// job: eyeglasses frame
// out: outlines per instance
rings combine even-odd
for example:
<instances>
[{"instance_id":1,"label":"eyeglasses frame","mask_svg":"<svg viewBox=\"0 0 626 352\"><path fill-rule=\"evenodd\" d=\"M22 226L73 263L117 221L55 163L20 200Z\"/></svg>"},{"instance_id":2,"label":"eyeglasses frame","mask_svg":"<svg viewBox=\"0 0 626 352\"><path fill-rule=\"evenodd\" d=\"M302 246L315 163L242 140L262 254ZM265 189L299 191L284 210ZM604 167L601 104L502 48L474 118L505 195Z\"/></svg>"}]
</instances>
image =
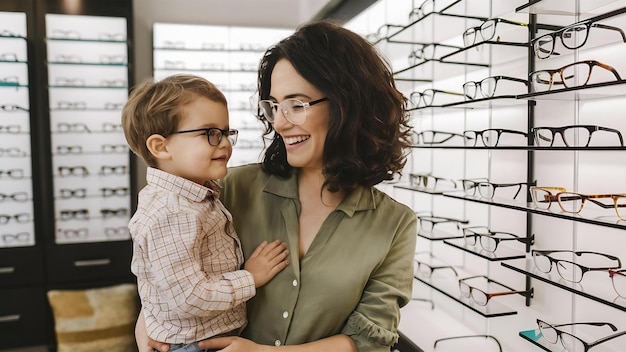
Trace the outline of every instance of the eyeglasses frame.
<instances>
[{"instance_id":1,"label":"eyeglasses frame","mask_svg":"<svg viewBox=\"0 0 626 352\"><path fill-rule=\"evenodd\" d=\"M571 88L567 85L566 80L572 76L564 77L563 72L568 68L573 66L585 64L589 66L589 72L587 77L584 83L571 87L581 87L587 85L592 74L593 68L597 66L613 73L617 80L620 81L621 77L615 68L606 64L600 62L596 60L584 60L569 64L557 69L549 69L537 70L529 73L529 78L528 82L530 83L532 89L533 76L541 72L545 72L550 74L550 81L538 80L537 83L546 84L548 85L548 89L545 91L551 91L553 84L562 85L566 88ZM554 75L556 74L560 75L561 81L557 82L554 81Z\"/></svg>"},{"instance_id":2,"label":"eyeglasses frame","mask_svg":"<svg viewBox=\"0 0 626 352\"><path fill-rule=\"evenodd\" d=\"M497 87L498 81L505 80L523 83L527 88L529 84L528 80L526 80L514 77L506 76L498 75L500 76L493 76L487 77L483 79L478 82L473 81L469 81L463 84L463 89L465 97L471 100L475 100L476 94L480 89L481 95L485 98L490 98L494 97ZM493 94L489 95L484 94L482 87L482 83L489 79L495 79ZM470 84L475 84L475 94L472 96L468 95L466 91L466 86Z\"/></svg>"},{"instance_id":3,"label":"eyeglasses frame","mask_svg":"<svg viewBox=\"0 0 626 352\"><path fill-rule=\"evenodd\" d=\"M481 248L486 251L490 253L496 253L499 243L503 241L514 240L521 242L527 245L532 245L534 242L534 234L529 237L521 237L512 233L500 231L493 231L485 226L473 226L469 227L466 227L462 229L465 241L469 245L476 246L477 243L480 243ZM479 240L472 243L467 242L467 237L473 237L478 238L485 237L492 238L496 244L494 249L492 252L483 246L482 241ZM473 230L478 228L482 228L487 230L488 234L480 233ZM511 236L510 238L503 238L493 237L496 235L500 235ZM467 235L466 232L471 232L471 234Z\"/></svg>"},{"instance_id":4,"label":"eyeglasses frame","mask_svg":"<svg viewBox=\"0 0 626 352\"><path fill-rule=\"evenodd\" d=\"M537 145L539 145L538 141L540 138L538 135L538 130L545 129L550 130L553 137L559 134L564 143L567 147L571 147L568 143L563 132L570 128L586 128L589 132L589 136L587 141L584 147L588 146L591 140L593 133L597 131L603 131L612 132L617 134L620 141L620 146L624 146L623 138L621 132L618 130L611 128L594 125L566 125L568 126L554 127L532 127L531 132ZM554 143L555 138L554 137L548 147L552 147Z\"/></svg>"},{"instance_id":5,"label":"eyeglasses frame","mask_svg":"<svg viewBox=\"0 0 626 352\"><path fill-rule=\"evenodd\" d=\"M303 102L302 100L295 98L284 99L281 103L274 102L268 99L261 100L258 104L259 111L264 113L262 114L258 114L264 116L267 121L274 124L275 117L269 118L261 106L262 103L269 103L272 109L276 108L274 115L280 110L283 114L286 120L295 125L300 125L305 123L308 117L306 109L319 103L330 100L327 96L319 99L308 102ZM304 110L304 121L296 123L290 119L288 110L283 109L281 105L284 101L293 100L300 102Z\"/></svg>"},{"instance_id":6,"label":"eyeglasses frame","mask_svg":"<svg viewBox=\"0 0 626 352\"><path fill-rule=\"evenodd\" d=\"M467 298L471 298L473 302L481 306L486 306L491 298L501 296L513 294L519 294L525 296L533 296L534 289L532 287L528 290L516 290L508 286L485 275L476 275L474 276L466 277L458 280L459 284L459 288L463 296ZM482 278L486 279L488 283L494 283L510 290L511 291L506 291L489 293L485 291L474 286L469 285L465 281L475 278ZM486 298L485 304L482 304L473 299L472 293L474 290L478 291L484 294ZM468 296L463 295L461 287L464 285L468 287Z\"/></svg>"},{"instance_id":7,"label":"eyeglasses frame","mask_svg":"<svg viewBox=\"0 0 626 352\"><path fill-rule=\"evenodd\" d=\"M232 146L236 145L238 133L239 131L235 129L223 129L212 127L210 128L203 128L186 130L178 131L174 132L174 134L179 134L199 132L204 132L207 138L207 142L212 146L219 146L222 141L223 137L226 137L229 142ZM216 130L220 132L217 144L212 144L210 140L210 132Z\"/></svg>"},{"instance_id":8,"label":"eyeglasses frame","mask_svg":"<svg viewBox=\"0 0 626 352\"><path fill-rule=\"evenodd\" d=\"M555 250L545 250L531 249L531 255L533 258L533 262L538 270L547 274L552 271L553 263L557 268L557 272L562 279L569 282L580 283L583 278L585 273L592 271L606 271L610 269L619 269L621 266L621 261L618 257L608 254L590 251ZM548 256L553 253L571 253L579 257L585 254L592 254L602 256L608 259L617 261L618 265L609 267L598 267L594 268L581 265L572 261L561 259L556 259L550 256ZM565 262L580 268L581 272L581 277L579 281L573 281L563 276L558 269L558 262ZM545 257L550 261L550 271L545 272L538 267L535 261L535 253L536 253Z\"/></svg>"},{"instance_id":9,"label":"eyeglasses frame","mask_svg":"<svg viewBox=\"0 0 626 352\"><path fill-rule=\"evenodd\" d=\"M561 324L553 325L539 319L537 319L537 324L539 328L539 331L541 331L541 327L540 323L546 324L556 331L557 335L557 341L560 340L564 348L566 348L561 337L562 334L566 334L579 341L583 344L585 348L582 352L586 352L593 347L602 343L613 339L623 335L626 335L626 331L619 332L611 335L609 335L589 343L570 333L557 329L556 327L575 325L585 325L602 326L606 325L610 327L612 331L616 331L618 329L614 325L610 323L596 322L587 322L577 323ZM551 343L551 341L545 340Z\"/></svg>"}]
</instances>

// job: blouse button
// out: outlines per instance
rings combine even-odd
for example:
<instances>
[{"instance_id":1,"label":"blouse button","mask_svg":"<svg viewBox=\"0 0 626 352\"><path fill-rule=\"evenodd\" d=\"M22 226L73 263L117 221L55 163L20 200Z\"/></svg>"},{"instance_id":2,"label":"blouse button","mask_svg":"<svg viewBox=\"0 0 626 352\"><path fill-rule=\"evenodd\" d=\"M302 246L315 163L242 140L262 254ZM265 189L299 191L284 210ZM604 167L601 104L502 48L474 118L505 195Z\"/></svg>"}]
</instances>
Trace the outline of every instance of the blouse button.
<instances>
[{"instance_id":1,"label":"blouse button","mask_svg":"<svg viewBox=\"0 0 626 352\"><path fill-rule=\"evenodd\" d=\"M292 284L295 288L298 284L297 280L294 279L292 283Z\"/></svg>"},{"instance_id":2,"label":"blouse button","mask_svg":"<svg viewBox=\"0 0 626 352\"><path fill-rule=\"evenodd\" d=\"M275 340L275 346L280 346L281 345L281 341L279 340Z\"/></svg>"},{"instance_id":3,"label":"blouse button","mask_svg":"<svg viewBox=\"0 0 626 352\"><path fill-rule=\"evenodd\" d=\"M285 312L283 312L282 316L284 317L282 318L286 318L290 315L289 314L286 310Z\"/></svg>"}]
</instances>

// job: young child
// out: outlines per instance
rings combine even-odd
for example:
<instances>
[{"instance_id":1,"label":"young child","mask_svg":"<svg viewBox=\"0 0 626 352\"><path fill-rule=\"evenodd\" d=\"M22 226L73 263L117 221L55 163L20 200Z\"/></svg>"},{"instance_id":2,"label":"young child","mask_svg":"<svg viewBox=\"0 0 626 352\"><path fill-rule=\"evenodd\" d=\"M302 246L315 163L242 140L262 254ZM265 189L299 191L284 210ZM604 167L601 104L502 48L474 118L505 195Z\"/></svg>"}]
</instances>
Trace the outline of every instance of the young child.
<instances>
[{"instance_id":1,"label":"young child","mask_svg":"<svg viewBox=\"0 0 626 352\"><path fill-rule=\"evenodd\" d=\"M190 75L174 75L157 82L148 80L134 89L123 109L122 123L126 139L132 151L147 163L147 186L139 192L137 209L128 226L133 240L132 272L137 276L138 288L149 336L156 340L171 343L170 351L201 351L194 342L214 336L236 334L247 324L245 302L256 294L255 288L262 286L288 265L286 244L278 241L261 243L247 260L242 271L243 256L239 240L233 228L231 215L219 200L219 190L214 180L222 178L227 174L227 164L239 131L230 129L226 98L216 86L202 78Z\"/></svg>"}]
</instances>

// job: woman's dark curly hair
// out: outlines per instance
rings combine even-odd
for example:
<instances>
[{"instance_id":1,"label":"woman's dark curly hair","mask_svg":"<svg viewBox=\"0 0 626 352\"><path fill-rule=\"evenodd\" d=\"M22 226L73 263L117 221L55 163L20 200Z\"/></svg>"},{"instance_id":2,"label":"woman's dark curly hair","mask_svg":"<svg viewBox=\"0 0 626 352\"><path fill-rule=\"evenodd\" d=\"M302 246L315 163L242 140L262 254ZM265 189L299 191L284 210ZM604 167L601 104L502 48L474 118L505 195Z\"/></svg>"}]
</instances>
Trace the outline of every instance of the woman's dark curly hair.
<instances>
[{"instance_id":1,"label":"woman's dark curly hair","mask_svg":"<svg viewBox=\"0 0 626 352\"><path fill-rule=\"evenodd\" d=\"M279 59L287 59L301 76L322 92L323 96L329 98L330 115L329 130L324 145L323 160L326 185L330 191L351 190L359 186L369 187L400 174L405 164L411 133L406 97L396 89L394 79L389 65L369 42L356 33L328 21L315 21L299 27L296 32L268 49L261 60L258 79L259 100L269 99L272 72ZM258 116L265 126L264 136L273 139L264 156L263 169L270 174L287 177L294 169L288 164L284 142L259 110Z\"/></svg>"}]
</instances>

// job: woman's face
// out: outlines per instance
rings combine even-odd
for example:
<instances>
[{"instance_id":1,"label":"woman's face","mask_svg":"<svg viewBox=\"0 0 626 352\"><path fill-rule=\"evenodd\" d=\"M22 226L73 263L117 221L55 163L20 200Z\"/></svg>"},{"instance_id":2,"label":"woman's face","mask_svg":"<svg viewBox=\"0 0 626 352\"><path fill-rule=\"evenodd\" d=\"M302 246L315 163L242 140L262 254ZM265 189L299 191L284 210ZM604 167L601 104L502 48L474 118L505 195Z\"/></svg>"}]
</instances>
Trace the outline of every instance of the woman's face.
<instances>
[{"instance_id":1,"label":"woman's face","mask_svg":"<svg viewBox=\"0 0 626 352\"><path fill-rule=\"evenodd\" d=\"M280 134L285 143L288 163L295 168L314 168L319 169L323 168L323 158L324 144L329 127L329 108L327 102L322 102L306 108L306 121L299 125L294 125L285 118L281 109L279 108L273 124L275 131ZM276 63L271 76L271 83L270 100L280 103L286 99L293 98L300 100L305 103L324 98L321 92L299 74L288 60L282 59Z\"/></svg>"}]
</instances>

